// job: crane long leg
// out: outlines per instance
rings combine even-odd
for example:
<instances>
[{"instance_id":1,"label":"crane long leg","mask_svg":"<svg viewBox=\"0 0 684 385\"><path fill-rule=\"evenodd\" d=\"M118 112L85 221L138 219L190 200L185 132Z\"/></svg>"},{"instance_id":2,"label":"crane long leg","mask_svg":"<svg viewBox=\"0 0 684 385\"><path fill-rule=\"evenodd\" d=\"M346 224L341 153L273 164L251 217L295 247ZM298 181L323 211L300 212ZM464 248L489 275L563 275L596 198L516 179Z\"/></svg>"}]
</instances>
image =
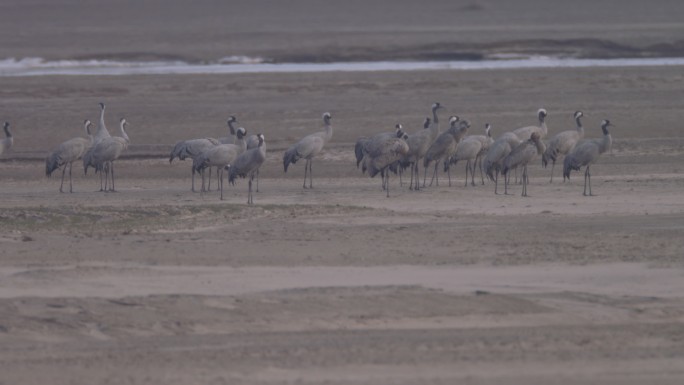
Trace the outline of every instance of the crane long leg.
<instances>
[{"instance_id":1,"label":"crane long leg","mask_svg":"<svg viewBox=\"0 0 684 385\"><path fill-rule=\"evenodd\" d=\"M103 166L103 171L100 172L103 173L104 173L105 183L104 187L104 191L107 192L109 188L108 189L109 179L109 168L107 163L104 163Z\"/></svg>"},{"instance_id":2,"label":"crane long leg","mask_svg":"<svg viewBox=\"0 0 684 385\"><path fill-rule=\"evenodd\" d=\"M410 175L410 180L409 189L412 190L413 190L413 186L414 170L413 163L410 163L411 174Z\"/></svg>"},{"instance_id":3,"label":"crane long leg","mask_svg":"<svg viewBox=\"0 0 684 385\"><path fill-rule=\"evenodd\" d=\"M482 156L478 156L476 159L476 164L479 158L479 167L481 178L481 185L483 185L485 184L483 174L482 160Z\"/></svg>"},{"instance_id":4,"label":"crane long leg","mask_svg":"<svg viewBox=\"0 0 684 385\"><path fill-rule=\"evenodd\" d=\"M590 166L588 165L585 172L585 191L584 195L593 196L591 186L591 177ZM587 187L588 184L588 189L589 193L588 194L586 193Z\"/></svg>"},{"instance_id":5,"label":"crane long leg","mask_svg":"<svg viewBox=\"0 0 684 385\"><path fill-rule=\"evenodd\" d=\"M504 175L504 182L505 190L504 195L509 195L507 191L507 187L509 182L510 176L510 171L505 174Z\"/></svg>"},{"instance_id":6,"label":"crane long leg","mask_svg":"<svg viewBox=\"0 0 684 385\"><path fill-rule=\"evenodd\" d=\"M389 197L389 179L390 175L389 169L386 168L385 171L385 176L383 176L383 180L384 179L386 178L385 182L386 188L386 197L390 198Z\"/></svg>"},{"instance_id":7,"label":"crane long leg","mask_svg":"<svg viewBox=\"0 0 684 385\"><path fill-rule=\"evenodd\" d=\"M65 174L66 169L68 165L66 163L64 166L61 180L60 189L59 191L62 193L63 191L63 186Z\"/></svg>"},{"instance_id":8,"label":"crane long leg","mask_svg":"<svg viewBox=\"0 0 684 385\"><path fill-rule=\"evenodd\" d=\"M465 182L464 187L467 187L468 183L468 176L470 160L467 160L466 163L465 167L466 171Z\"/></svg>"},{"instance_id":9,"label":"crane long leg","mask_svg":"<svg viewBox=\"0 0 684 385\"><path fill-rule=\"evenodd\" d=\"M254 180L254 173L251 173L249 178L248 185L248 205L254 204L253 203L252 184L252 182L253 178Z\"/></svg>"},{"instance_id":10,"label":"crane long leg","mask_svg":"<svg viewBox=\"0 0 684 385\"><path fill-rule=\"evenodd\" d=\"M437 175L437 170L439 162L435 162L435 164L432 177L431 180L430 186L432 186L434 181L435 181L436 173ZM438 186L438 179L437 182L436 186ZM426 166L425 171L427 171L427 167Z\"/></svg>"},{"instance_id":11,"label":"crane long leg","mask_svg":"<svg viewBox=\"0 0 684 385\"><path fill-rule=\"evenodd\" d=\"M415 191L419 191L420 189L419 172L418 159L415 164L415 171L416 175L415 186Z\"/></svg>"},{"instance_id":12,"label":"crane long leg","mask_svg":"<svg viewBox=\"0 0 684 385\"><path fill-rule=\"evenodd\" d=\"M304 189L308 188L306 186L306 182L308 170L308 165L309 159L306 159L305 162L305 171L303 187Z\"/></svg>"},{"instance_id":13,"label":"crane long leg","mask_svg":"<svg viewBox=\"0 0 684 385\"><path fill-rule=\"evenodd\" d=\"M70 189L70 193L73 193L72 178L72 170L73 162L70 162L69 165L69 177Z\"/></svg>"},{"instance_id":14,"label":"crane long leg","mask_svg":"<svg viewBox=\"0 0 684 385\"><path fill-rule=\"evenodd\" d=\"M259 168L257 168L256 171L256 191L258 194L259 190Z\"/></svg>"},{"instance_id":15,"label":"crane long leg","mask_svg":"<svg viewBox=\"0 0 684 385\"><path fill-rule=\"evenodd\" d=\"M472 164L469 160L468 164L470 165L471 183L472 186L475 186L474 179L475 175L475 171L477 162L477 157Z\"/></svg>"},{"instance_id":16,"label":"crane long leg","mask_svg":"<svg viewBox=\"0 0 684 385\"><path fill-rule=\"evenodd\" d=\"M421 187L426 187L426 182L427 172L427 168L425 168L424 173L424 177L423 186Z\"/></svg>"},{"instance_id":17,"label":"crane long leg","mask_svg":"<svg viewBox=\"0 0 684 385\"><path fill-rule=\"evenodd\" d=\"M495 195L498 195L498 180L499 172L500 171L496 170L495 175Z\"/></svg>"},{"instance_id":18,"label":"crane long leg","mask_svg":"<svg viewBox=\"0 0 684 385\"><path fill-rule=\"evenodd\" d=\"M216 170L217 182L217 186L222 183L223 174L223 170L222 167L219 174L219 167L217 167Z\"/></svg>"},{"instance_id":19,"label":"crane long leg","mask_svg":"<svg viewBox=\"0 0 684 385\"><path fill-rule=\"evenodd\" d=\"M521 196L527 196L527 165L525 165L524 167L523 165L522 176L522 192Z\"/></svg>"},{"instance_id":20,"label":"crane long leg","mask_svg":"<svg viewBox=\"0 0 684 385\"><path fill-rule=\"evenodd\" d=\"M223 170L218 170L217 168L217 173L219 176L218 184L217 188L218 187L220 191L220 200L223 200Z\"/></svg>"},{"instance_id":21,"label":"crane long leg","mask_svg":"<svg viewBox=\"0 0 684 385\"><path fill-rule=\"evenodd\" d=\"M192 178L191 191L194 192L195 192L195 172L196 174L194 167L191 167L192 174Z\"/></svg>"},{"instance_id":22,"label":"crane long leg","mask_svg":"<svg viewBox=\"0 0 684 385\"><path fill-rule=\"evenodd\" d=\"M552 163L551 175L550 179L550 183L554 182L553 181L553 176L555 165L555 160L553 160Z\"/></svg>"},{"instance_id":23,"label":"crane long leg","mask_svg":"<svg viewBox=\"0 0 684 385\"><path fill-rule=\"evenodd\" d=\"M449 187L451 187L450 169L451 168L450 166L447 168L448 182Z\"/></svg>"},{"instance_id":24,"label":"crane long leg","mask_svg":"<svg viewBox=\"0 0 684 385\"><path fill-rule=\"evenodd\" d=\"M313 159L309 160L309 178L310 182L309 187L310 189L314 188L312 186L312 160Z\"/></svg>"},{"instance_id":25,"label":"crane long leg","mask_svg":"<svg viewBox=\"0 0 684 385\"><path fill-rule=\"evenodd\" d=\"M113 162L114 161L110 162L111 181L111 192L115 192L114 179L114 171Z\"/></svg>"}]
</instances>

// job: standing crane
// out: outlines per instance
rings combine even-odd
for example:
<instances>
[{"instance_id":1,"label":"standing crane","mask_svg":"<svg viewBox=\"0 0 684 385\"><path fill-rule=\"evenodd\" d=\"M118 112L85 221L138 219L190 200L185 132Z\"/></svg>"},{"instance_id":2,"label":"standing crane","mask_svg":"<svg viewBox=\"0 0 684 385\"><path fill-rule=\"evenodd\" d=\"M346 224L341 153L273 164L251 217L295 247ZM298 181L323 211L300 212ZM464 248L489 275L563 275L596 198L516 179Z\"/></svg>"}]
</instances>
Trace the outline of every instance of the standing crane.
<instances>
[{"instance_id":1,"label":"standing crane","mask_svg":"<svg viewBox=\"0 0 684 385\"><path fill-rule=\"evenodd\" d=\"M93 166L97 172L101 172L101 180L103 172L105 177L104 190L102 190L102 180L101 183L101 191L107 191L115 192L114 173L113 162L119 158L122 152L128 148L130 141L125 128L128 123L123 117L120 122L121 137L112 137L103 139L93 145L90 159L83 158L84 162L84 171L87 171L88 166ZM108 191L107 185L111 173L111 187Z\"/></svg>"},{"instance_id":2,"label":"standing crane","mask_svg":"<svg viewBox=\"0 0 684 385\"><path fill-rule=\"evenodd\" d=\"M331 114L327 112L323 114L324 127L322 131L307 135L287 149L283 156L283 160L284 172L287 172L289 164L294 164L303 157L306 161L305 166L305 172L303 188L306 188L306 177L308 172L309 178L309 188L312 188L312 158L320 152L328 141L332 138L333 130L331 124Z\"/></svg>"},{"instance_id":3,"label":"standing crane","mask_svg":"<svg viewBox=\"0 0 684 385\"><path fill-rule=\"evenodd\" d=\"M0 155L10 150L13 145L14 141L12 134L10 130L10 123L8 122L4 122L3 128L6 136L4 139L0 140Z\"/></svg>"},{"instance_id":4,"label":"standing crane","mask_svg":"<svg viewBox=\"0 0 684 385\"><path fill-rule=\"evenodd\" d=\"M253 204L252 182L257 171L265 161L266 157L265 139L263 134L257 134L258 142L257 147L249 149L239 155L231 165L225 167L229 169L228 179L230 183L234 185L236 177L249 177L248 184L248 205Z\"/></svg>"},{"instance_id":5,"label":"standing crane","mask_svg":"<svg viewBox=\"0 0 684 385\"><path fill-rule=\"evenodd\" d=\"M523 142L512 150L509 155L504 158L503 163L502 173L506 176L510 170L522 166L522 182L523 186L521 195L527 197L528 172L527 167L532 160L543 153L545 149L545 145L542 141L539 132L533 132L529 140ZM507 194L507 184L508 177L505 180L505 194Z\"/></svg>"},{"instance_id":6,"label":"standing crane","mask_svg":"<svg viewBox=\"0 0 684 385\"><path fill-rule=\"evenodd\" d=\"M427 168L431 161L435 161L430 187L435 180L437 186L439 185L437 171L440 161L444 160L445 162L455 153L457 145L461 142L462 138L466 135L471 123L467 120L460 121L459 116L452 116L449 121L450 123L450 128L439 135L429 148L424 158L425 173L427 174ZM448 173L449 186L451 186L450 170L447 168L444 170Z\"/></svg>"},{"instance_id":7,"label":"standing crane","mask_svg":"<svg viewBox=\"0 0 684 385\"><path fill-rule=\"evenodd\" d=\"M63 194L63 185L67 166L69 169L69 192L73 193L72 178L72 170L73 162L82 158L85 153L92 145L94 140L90 131L91 121L86 119L84 122L84 127L86 132L87 138L81 137L76 137L63 142L52 151L46 158L46 176L50 177L53 172L63 166L61 182L59 191Z\"/></svg>"},{"instance_id":8,"label":"standing crane","mask_svg":"<svg viewBox=\"0 0 684 385\"><path fill-rule=\"evenodd\" d=\"M596 162L603 153L610 150L612 145L612 137L607 127L614 125L608 120L603 120L601 126L603 134L603 138L590 140L583 142L576 146L572 152L565 157L564 162L563 177L569 179L571 170L579 171L582 166L586 165L583 196L593 196L591 189L591 181L590 166ZM588 187L588 195L587 192L587 185Z\"/></svg>"},{"instance_id":9,"label":"standing crane","mask_svg":"<svg viewBox=\"0 0 684 385\"><path fill-rule=\"evenodd\" d=\"M498 194L498 177L503 165L503 160L509 155L513 148L517 147L521 142L515 134L511 132L506 132L497 138L490 146L484 158L483 167L489 179L495 182L495 194ZM506 184L506 175L503 180Z\"/></svg>"},{"instance_id":10,"label":"standing crane","mask_svg":"<svg viewBox=\"0 0 684 385\"><path fill-rule=\"evenodd\" d=\"M246 144L245 140L246 130L241 127L236 130L236 144L222 144L210 147L197 156L193 158L193 171L202 173L202 186L203 192L205 183L204 172L206 168L219 167L219 179L220 199L223 200L223 173L225 166L232 164L239 155L246 150Z\"/></svg>"},{"instance_id":11,"label":"standing crane","mask_svg":"<svg viewBox=\"0 0 684 385\"><path fill-rule=\"evenodd\" d=\"M575 130L569 130L561 132L553 137L550 141L545 151L542 155L542 164L545 168L550 160L552 164L550 183L553 181L553 173L557 159L559 155L567 155L577 144L584 136L584 129L580 120L583 115L583 111L576 111L574 114L575 121L577 126Z\"/></svg>"}]
</instances>

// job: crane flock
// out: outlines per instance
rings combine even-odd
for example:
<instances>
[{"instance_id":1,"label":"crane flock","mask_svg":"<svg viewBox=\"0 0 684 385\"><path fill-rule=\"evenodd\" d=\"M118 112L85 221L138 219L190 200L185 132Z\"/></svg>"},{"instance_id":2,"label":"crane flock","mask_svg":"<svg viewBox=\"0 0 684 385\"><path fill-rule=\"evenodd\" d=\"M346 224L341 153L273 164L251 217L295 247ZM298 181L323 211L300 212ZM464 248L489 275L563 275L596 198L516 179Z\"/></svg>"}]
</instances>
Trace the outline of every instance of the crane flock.
<instances>
[{"instance_id":1,"label":"crane flock","mask_svg":"<svg viewBox=\"0 0 684 385\"><path fill-rule=\"evenodd\" d=\"M538 124L507 131L494 138L491 125L486 123L484 135L468 135L471 123L453 114L449 119L449 128L440 132L439 110L446 108L436 101L431 107L431 116L424 119L423 127L412 133L407 133L401 124L396 124L395 130L358 138L354 149L357 167L372 177L381 174L383 190L389 198L389 173L398 173L402 184L402 173L407 167L412 171L408 190L419 191L421 187L418 164L422 161L424 170L422 188L426 187L428 168L434 162L430 186L439 184L438 167L442 162L451 187L450 167L461 161L466 163L465 185L475 185L475 172L479 162L481 184L485 184L483 173L495 184L494 191L497 195L499 174L504 176L504 194L508 194L511 171L521 169L522 196L528 196L527 187L529 182L528 165L540 157L544 168L551 162L551 184L556 161L563 155L563 181L570 179L570 173L585 167L584 196L592 196L590 167L611 147L612 138L607 128L612 125L608 119L601 123L603 138L585 139L581 119L584 115L581 110L574 113L576 129L559 132L547 142L543 140L549 132L546 123L547 111L541 107L537 112ZM229 136L216 139L211 137L195 138L177 142L169 154L169 161L192 159L192 178L191 191L196 192L194 180L196 172L202 175L201 192L211 191L211 169L216 167L219 195L223 201L223 177L226 170L229 183L234 185L237 177L248 178L248 204L253 204L253 182L256 178L256 192L259 192L258 173L266 158L266 143L264 134L247 135L247 130L242 127L235 128L236 117L231 115L227 121ZM85 137L74 137L59 144L46 156L46 177L61 168L62 176L59 191L64 192L63 188L66 171L69 167L69 193L73 192L72 166L75 161L82 160L85 174L91 166L100 176L100 192L114 192L114 163L129 146L130 139L126 130L128 123L126 119L120 119L120 136L111 136L105 125L105 103L100 103L100 117L95 133L91 132L92 122L84 120ZM323 126L320 130L305 136L290 146L283 154L284 173L301 158L305 159L303 189L313 189L312 163L314 158L333 137L332 115L326 111L322 116ZM0 156L9 151L14 142L9 123L4 122L5 138L0 141ZM205 169L209 169L209 184L205 186Z\"/></svg>"}]
</instances>

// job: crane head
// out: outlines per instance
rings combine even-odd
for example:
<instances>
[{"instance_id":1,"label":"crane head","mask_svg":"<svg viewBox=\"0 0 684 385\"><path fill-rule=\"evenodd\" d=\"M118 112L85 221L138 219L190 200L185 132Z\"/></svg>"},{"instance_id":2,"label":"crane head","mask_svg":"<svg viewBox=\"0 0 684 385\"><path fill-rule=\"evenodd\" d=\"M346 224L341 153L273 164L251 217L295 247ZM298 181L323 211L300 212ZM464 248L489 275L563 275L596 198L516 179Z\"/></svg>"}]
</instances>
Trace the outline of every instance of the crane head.
<instances>
[{"instance_id":1,"label":"crane head","mask_svg":"<svg viewBox=\"0 0 684 385\"><path fill-rule=\"evenodd\" d=\"M608 135L609 133L607 127L610 126L615 126L608 120L606 119L602 121L601 127L604 135Z\"/></svg>"},{"instance_id":2,"label":"crane head","mask_svg":"<svg viewBox=\"0 0 684 385\"><path fill-rule=\"evenodd\" d=\"M397 137L401 137L404 132L403 130L403 126L400 124L396 124L395 128L395 132Z\"/></svg>"},{"instance_id":3,"label":"crane head","mask_svg":"<svg viewBox=\"0 0 684 385\"><path fill-rule=\"evenodd\" d=\"M424 129L425 129L429 128L431 121L432 120L428 117L426 117L424 121L424 126L423 124Z\"/></svg>"},{"instance_id":4,"label":"crane head","mask_svg":"<svg viewBox=\"0 0 684 385\"><path fill-rule=\"evenodd\" d=\"M458 122L460 120L459 116L455 115L454 115L449 118L449 122L451 126L454 126L456 122Z\"/></svg>"}]
</instances>

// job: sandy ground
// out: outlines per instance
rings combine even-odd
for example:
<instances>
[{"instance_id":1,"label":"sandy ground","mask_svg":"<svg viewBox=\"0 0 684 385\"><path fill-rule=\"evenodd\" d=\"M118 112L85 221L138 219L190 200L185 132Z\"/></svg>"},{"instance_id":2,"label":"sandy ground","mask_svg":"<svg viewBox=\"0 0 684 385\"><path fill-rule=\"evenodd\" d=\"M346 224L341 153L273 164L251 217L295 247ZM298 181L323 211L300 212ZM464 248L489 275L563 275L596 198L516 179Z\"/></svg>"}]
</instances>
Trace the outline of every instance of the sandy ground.
<instances>
[{"instance_id":1,"label":"sandy ground","mask_svg":"<svg viewBox=\"0 0 684 385\"><path fill-rule=\"evenodd\" d=\"M645 68L268 75L1 78L0 119L12 121L16 147L0 157L0 385L11 384L550 384L681 384L684 377L684 198L684 139L682 123L684 77L680 68ZM150 1L136 13L114 1L105 15L129 21L123 29L111 23L95 28L97 9L86 3L79 14L22 1L2 3L0 30L15 26L26 14L43 21L16 34L0 33L0 56L92 57L141 58L133 53L207 60L219 55L272 52L299 33L305 42L296 55L316 54L333 39L344 52L366 55L358 46L381 47L397 32L388 27L393 14L404 32L391 48L403 53L427 43L460 33L472 49L509 38L532 39L541 29L562 40L591 36L641 46L663 43L675 46L682 26L676 16L683 3L662 1L647 9L638 2L620 2L624 13L588 1L586 12L528 1L518 3L526 12L508 12L499 1L435 3L436 22L425 26L411 1L393 11L370 5L353 25L355 4L347 10L320 6L332 16L331 34L320 33L320 19L272 16L296 14L297 7L273 7L261 14L245 4L246 19L268 21L262 35L253 23L230 24L225 33L245 29L233 44L253 51L219 49L210 39L216 31L198 27L221 20L199 11L188 23L172 28L160 21L184 14L175 1L147 25L150 34L140 34L141 21L156 9ZM415 132L435 100L447 106L442 119L453 113L470 120L477 135L489 121L495 134L535 122L536 109L547 108L550 135L573 127L572 112L583 109L587 137L599 137L601 119L613 121L614 147L593 168L594 197L582 197L582 174L573 174L571 181L548 183L549 170L532 164L528 199L513 185L511 196L494 195L492 182L464 187L462 165L452 175L453 180L414 193L391 178L391 197L386 199L379 180L362 176L354 165L353 144L358 136L389 130L397 123ZM194 137L227 135L226 120L233 113L250 133L264 132L269 149L254 207L246 206L246 180L226 188L224 202L216 192L191 193L189 161L168 163L168 153L175 141ZM131 147L116 166L118 193L100 193L98 178L74 168L74 194L59 194L59 176L45 179L43 157L60 141L81 134L82 119L97 121L99 101L107 103L107 125L113 133L121 116L130 121ZM314 163L314 190L302 190L303 165L282 173L282 151L291 141L319 128L324 110L333 113L334 139ZM104 35L110 39L106 52L88 45ZM197 44L184 44L181 35L196 33ZM459 7L453 24L443 7ZM86 16L79 30L59 23L77 25L78 16ZM159 32L168 37L168 46L157 40ZM529 27L528 20L543 20L537 28ZM384 14L372 28L368 19Z\"/></svg>"}]
</instances>

